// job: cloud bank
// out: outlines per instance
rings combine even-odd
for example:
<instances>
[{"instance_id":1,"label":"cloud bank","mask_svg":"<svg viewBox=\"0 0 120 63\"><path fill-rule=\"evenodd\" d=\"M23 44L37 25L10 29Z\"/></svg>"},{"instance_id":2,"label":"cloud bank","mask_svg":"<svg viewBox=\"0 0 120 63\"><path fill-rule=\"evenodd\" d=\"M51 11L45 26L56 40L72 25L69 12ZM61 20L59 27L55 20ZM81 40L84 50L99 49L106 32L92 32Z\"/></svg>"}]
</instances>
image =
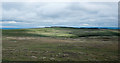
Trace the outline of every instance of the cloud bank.
<instances>
[{"instance_id":1,"label":"cloud bank","mask_svg":"<svg viewBox=\"0 0 120 63\"><path fill-rule=\"evenodd\" d=\"M29 2L20 2L22 3L16 2L4 2L2 5L2 10L3 10L2 14L3 20L2 18L3 26L12 26L24 28L27 27L34 27L51 26L74 26L81 27L86 26L95 27L93 26L100 27L117 27L118 25L118 3L113 2L100 2L102 3L96 2L80 2L82 3L74 2L69 2L64 3L60 2L57 3L53 2L38 2L40 3L34 2L35 3Z\"/></svg>"}]
</instances>

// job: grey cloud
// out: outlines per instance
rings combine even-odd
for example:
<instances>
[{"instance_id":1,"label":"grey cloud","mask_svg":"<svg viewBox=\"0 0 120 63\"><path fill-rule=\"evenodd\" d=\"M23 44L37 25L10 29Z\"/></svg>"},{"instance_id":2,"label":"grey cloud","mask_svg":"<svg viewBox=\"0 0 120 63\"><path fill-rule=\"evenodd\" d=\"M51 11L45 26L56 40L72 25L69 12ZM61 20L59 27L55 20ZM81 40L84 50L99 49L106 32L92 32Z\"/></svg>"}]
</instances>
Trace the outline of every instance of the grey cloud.
<instances>
[{"instance_id":1,"label":"grey cloud","mask_svg":"<svg viewBox=\"0 0 120 63\"><path fill-rule=\"evenodd\" d=\"M2 17L3 15L3 20L13 20L18 21L23 23L23 24L19 23L18 25L27 26L32 26L30 25L39 26L47 26L58 25L62 25L79 26L83 26L80 24L88 24L92 26L118 26L115 24L119 23L117 21L117 3L108 3L110 2L102 3L24 3L26 2L21 3L17 3L13 2L15 3L3 3L2 9L3 7L3 12ZM24 23L30 23L27 25ZM101 23L106 23L104 24Z\"/></svg>"}]
</instances>

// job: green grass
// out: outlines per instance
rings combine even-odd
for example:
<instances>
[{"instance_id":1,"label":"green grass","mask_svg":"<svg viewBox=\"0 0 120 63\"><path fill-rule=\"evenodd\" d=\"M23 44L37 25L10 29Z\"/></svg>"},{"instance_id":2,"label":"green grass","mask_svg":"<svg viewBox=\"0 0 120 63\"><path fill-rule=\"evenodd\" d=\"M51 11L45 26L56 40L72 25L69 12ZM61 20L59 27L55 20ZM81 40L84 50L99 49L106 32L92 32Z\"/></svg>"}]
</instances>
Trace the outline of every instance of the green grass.
<instances>
[{"instance_id":1,"label":"green grass","mask_svg":"<svg viewBox=\"0 0 120 63\"><path fill-rule=\"evenodd\" d=\"M118 36L120 36L120 35L118 30L102 29L82 29L64 28L39 28L37 29L25 29L7 30L3 30L3 38L2 36L3 42L3 61L113 61L118 60Z\"/></svg>"},{"instance_id":2,"label":"green grass","mask_svg":"<svg viewBox=\"0 0 120 63\"><path fill-rule=\"evenodd\" d=\"M96 36L120 36L119 32L116 30L113 31L104 29L79 29L65 28L40 28L36 29L26 29L12 30L3 30L3 35L6 36L30 36L28 37L32 36L37 37L35 36L40 37L63 37L74 38L75 36L75 38L79 37L83 37Z\"/></svg>"}]
</instances>

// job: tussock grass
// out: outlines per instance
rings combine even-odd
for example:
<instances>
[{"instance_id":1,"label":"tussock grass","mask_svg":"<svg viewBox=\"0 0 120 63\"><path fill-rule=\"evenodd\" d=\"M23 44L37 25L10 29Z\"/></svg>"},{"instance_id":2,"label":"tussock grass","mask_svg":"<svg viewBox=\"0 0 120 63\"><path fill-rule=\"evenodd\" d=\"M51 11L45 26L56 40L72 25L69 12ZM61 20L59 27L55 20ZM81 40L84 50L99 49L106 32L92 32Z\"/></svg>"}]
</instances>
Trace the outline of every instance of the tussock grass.
<instances>
[{"instance_id":1,"label":"tussock grass","mask_svg":"<svg viewBox=\"0 0 120 63\"><path fill-rule=\"evenodd\" d=\"M37 29L25 29L7 30L3 30L3 38L2 36L3 42L3 61L113 61L118 60L118 36L120 36L120 34L118 30L102 29L83 29L65 28L39 28Z\"/></svg>"}]
</instances>

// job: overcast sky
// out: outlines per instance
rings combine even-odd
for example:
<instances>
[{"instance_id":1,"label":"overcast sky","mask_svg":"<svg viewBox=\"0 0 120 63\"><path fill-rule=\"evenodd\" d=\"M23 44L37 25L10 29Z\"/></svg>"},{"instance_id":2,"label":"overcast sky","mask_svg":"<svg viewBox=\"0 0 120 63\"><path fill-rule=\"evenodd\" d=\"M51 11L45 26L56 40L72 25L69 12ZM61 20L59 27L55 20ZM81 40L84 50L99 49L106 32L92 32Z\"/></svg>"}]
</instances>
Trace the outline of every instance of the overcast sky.
<instances>
[{"instance_id":1,"label":"overcast sky","mask_svg":"<svg viewBox=\"0 0 120 63\"><path fill-rule=\"evenodd\" d=\"M77 2L71 3L73 2L65 3L59 3L61 2L55 3L48 2L44 3L40 2L39 3L21 2L6 2L2 3L2 23L4 28L22 28L36 27L53 26L71 26L84 27L82 26L89 27L117 27L118 25L118 3L108 2L95 3L91 2L92 3L84 2L79 3Z\"/></svg>"}]
</instances>

